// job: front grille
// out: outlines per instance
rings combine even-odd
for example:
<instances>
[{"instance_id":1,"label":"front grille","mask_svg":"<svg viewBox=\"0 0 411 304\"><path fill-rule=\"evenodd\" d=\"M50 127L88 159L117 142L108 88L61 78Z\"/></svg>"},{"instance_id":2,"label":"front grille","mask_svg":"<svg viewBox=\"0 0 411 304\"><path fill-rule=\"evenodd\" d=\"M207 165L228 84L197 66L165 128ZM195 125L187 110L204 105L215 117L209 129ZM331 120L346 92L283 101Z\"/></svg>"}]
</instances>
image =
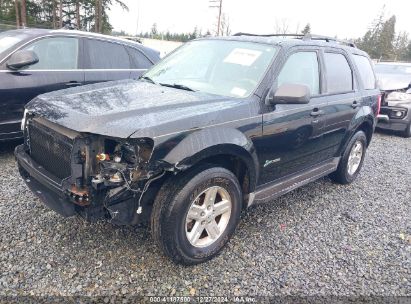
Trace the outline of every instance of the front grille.
<instances>
[{"instance_id":1,"label":"front grille","mask_svg":"<svg viewBox=\"0 0 411 304\"><path fill-rule=\"evenodd\" d=\"M47 171L59 179L65 179L71 175L71 156L73 143L71 139L64 136L45 126L40 124L35 121L30 121L28 128L29 143L30 149L30 154L33 160L43 167Z\"/></svg>"}]
</instances>

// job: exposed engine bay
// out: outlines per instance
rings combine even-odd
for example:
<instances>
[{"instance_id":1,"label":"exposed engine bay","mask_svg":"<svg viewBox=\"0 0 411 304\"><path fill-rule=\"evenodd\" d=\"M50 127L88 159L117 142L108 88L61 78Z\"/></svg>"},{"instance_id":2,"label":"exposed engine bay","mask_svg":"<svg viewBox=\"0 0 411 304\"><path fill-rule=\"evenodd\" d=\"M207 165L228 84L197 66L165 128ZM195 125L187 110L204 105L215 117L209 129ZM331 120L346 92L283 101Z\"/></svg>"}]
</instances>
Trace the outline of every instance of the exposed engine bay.
<instances>
[{"instance_id":1,"label":"exposed engine bay","mask_svg":"<svg viewBox=\"0 0 411 304\"><path fill-rule=\"evenodd\" d=\"M67 200L76 205L76 211L90 220L105 217L122 224L135 223L142 212L142 200L151 183L163 176L166 171L161 163L154 164L150 163L154 143L150 138L126 139L119 139L90 134L82 134L65 128L42 118L26 117L24 128L26 135L25 146L27 153L61 185L61 189ZM127 214L127 221L121 214L122 204L126 204ZM134 217L130 218L130 209L135 210Z\"/></svg>"}]
</instances>

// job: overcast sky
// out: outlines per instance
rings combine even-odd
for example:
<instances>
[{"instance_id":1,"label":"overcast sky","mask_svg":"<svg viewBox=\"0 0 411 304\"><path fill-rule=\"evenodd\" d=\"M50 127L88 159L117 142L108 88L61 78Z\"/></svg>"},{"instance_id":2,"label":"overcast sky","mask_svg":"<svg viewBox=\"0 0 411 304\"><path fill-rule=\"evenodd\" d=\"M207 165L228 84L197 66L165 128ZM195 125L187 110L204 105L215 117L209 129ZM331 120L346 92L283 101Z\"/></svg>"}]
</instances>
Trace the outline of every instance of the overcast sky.
<instances>
[{"instance_id":1,"label":"overcast sky","mask_svg":"<svg viewBox=\"0 0 411 304\"><path fill-rule=\"evenodd\" d=\"M223 11L229 18L232 32L273 33L278 26L288 25L290 32L300 31L307 23L311 23L312 33L331 36L337 36L341 38L355 38L363 36L373 19L376 18L385 4L387 17L395 14L397 18L396 31L411 31L411 0L308 0L280 0L223 0ZM127 13L117 6L113 7L109 13L111 23L116 31L123 30L131 35L140 32L150 31L152 24L157 23L159 31L182 32L191 32L196 26L204 32L215 30L217 17L217 8L209 8L209 0L123 0L131 10Z\"/></svg>"}]
</instances>

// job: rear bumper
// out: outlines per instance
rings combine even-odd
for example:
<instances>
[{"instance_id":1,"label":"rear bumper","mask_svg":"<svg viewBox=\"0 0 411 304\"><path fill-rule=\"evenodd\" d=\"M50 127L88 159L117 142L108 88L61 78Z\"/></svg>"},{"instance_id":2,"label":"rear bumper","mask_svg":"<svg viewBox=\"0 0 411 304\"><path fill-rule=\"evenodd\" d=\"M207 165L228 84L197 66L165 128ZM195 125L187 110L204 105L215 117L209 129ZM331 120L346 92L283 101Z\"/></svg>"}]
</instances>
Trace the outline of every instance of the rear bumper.
<instances>
[{"instance_id":1,"label":"rear bumper","mask_svg":"<svg viewBox=\"0 0 411 304\"><path fill-rule=\"evenodd\" d=\"M15 150L15 155L18 165L19 171L22 177L31 191L36 194L45 205L56 212L65 217L76 215L76 206L66 199L65 195L59 182L42 170L42 167L35 163L25 151L23 145L18 145Z\"/></svg>"}]
</instances>

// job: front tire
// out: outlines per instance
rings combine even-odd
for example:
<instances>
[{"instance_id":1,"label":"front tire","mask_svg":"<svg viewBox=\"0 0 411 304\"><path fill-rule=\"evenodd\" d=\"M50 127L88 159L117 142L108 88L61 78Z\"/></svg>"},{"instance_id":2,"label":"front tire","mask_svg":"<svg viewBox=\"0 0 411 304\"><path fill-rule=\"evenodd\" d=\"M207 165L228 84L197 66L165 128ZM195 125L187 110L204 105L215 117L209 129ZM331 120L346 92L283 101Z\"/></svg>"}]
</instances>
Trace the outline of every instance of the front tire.
<instances>
[{"instance_id":1,"label":"front tire","mask_svg":"<svg viewBox=\"0 0 411 304\"><path fill-rule=\"evenodd\" d=\"M242 197L241 188L235 175L231 172L223 168L210 165L203 165L177 176L173 176L165 183L157 196L153 207L151 225L152 235L154 239L167 256L171 258L174 262L186 265L192 265L204 262L216 256L231 238L240 219Z\"/></svg>"},{"instance_id":2,"label":"front tire","mask_svg":"<svg viewBox=\"0 0 411 304\"><path fill-rule=\"evenodd\" d=\"M351 139L343 153L336 171L330 174L330 178L334 181L341 184L348 184L353 182L357 177L362 167L365 155L366 154L367 140L365 133L362 131L357 131Z\"/></svg>"}]
</instances>

